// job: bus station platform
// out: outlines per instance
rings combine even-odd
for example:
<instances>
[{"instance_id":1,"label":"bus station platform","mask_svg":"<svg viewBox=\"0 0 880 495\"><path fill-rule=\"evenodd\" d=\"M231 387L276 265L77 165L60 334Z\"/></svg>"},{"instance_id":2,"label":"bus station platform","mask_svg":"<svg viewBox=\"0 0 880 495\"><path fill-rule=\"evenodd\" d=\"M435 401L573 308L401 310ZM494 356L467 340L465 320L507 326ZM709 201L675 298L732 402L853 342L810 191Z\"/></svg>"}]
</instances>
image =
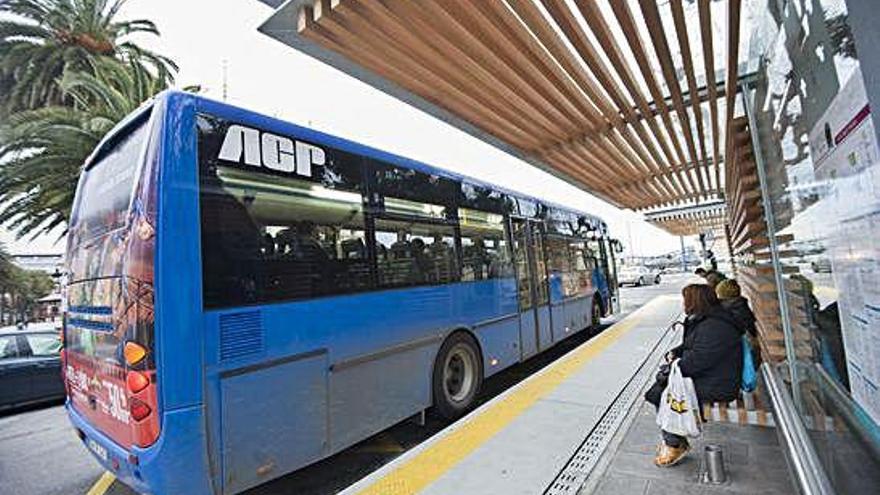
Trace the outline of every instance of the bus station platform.
<instances>
[{"instance_id":1,"label":"bus station platform","mask_svg":"<svg viewBox=\"0 0 880 495\"><path fill-rule=\"evenodd\" d=\"M500 395L413 449L348 488L343 494L455 494L502 493L506 494L577 493L633 407L641 402L642 389L653 377L663 354L682 336L670 326L679 317L681 304L679 296L659 296L547 367ZM644 469L657 469L649 462Z\"/></svg>"},{"instance_id":2,"label":"bus station platform","mask_svg":"<svg viewBox=\"0 0 880 495\"><path fill-rule=\"evenodd\" d=\"M652 462L658 441L658 433L655 421L656 413L651 405L644 403L635 407L629 425L619 431L605 455L605 461L590 475L590 479L581 489L581 493L599 495L654 495L672 493L683 495L707 495L715 493L727 495L783 495L795 492L776 432L775 427L712 421L705 425L701 437L692 442L692 452L677 465L670 468L655 468ZM716 485L708 484L701 478L705 467L702 456L704 447L711 444L722 448L727 481Z\"/></svg>"},{"instance_id":3,"label":"bus station platform","mask_svg":"<svg viewBox=\"0 0 880 495\"><path fill-rule=\"evenodd\" d=\"M650 383L665 352L680 341L682 331L670 325L681 317L679 296L662 295L609 327L605 331L388 464L347 488L342 494L425 494L436 495L493 493L514 494L706 494L784 494L793 492L784 455L778 443L771 414L755 410L756 397L748 397L749 410L718 405L705 410L704 435L692 442L693 450L677 467L657 468L652 463L659 437L653 408L642 400L643 392ZM705 471L702 450L708 444L721 446L727 478L722 484L708 484L700 476Z\"/></svg>"}]
</instances>

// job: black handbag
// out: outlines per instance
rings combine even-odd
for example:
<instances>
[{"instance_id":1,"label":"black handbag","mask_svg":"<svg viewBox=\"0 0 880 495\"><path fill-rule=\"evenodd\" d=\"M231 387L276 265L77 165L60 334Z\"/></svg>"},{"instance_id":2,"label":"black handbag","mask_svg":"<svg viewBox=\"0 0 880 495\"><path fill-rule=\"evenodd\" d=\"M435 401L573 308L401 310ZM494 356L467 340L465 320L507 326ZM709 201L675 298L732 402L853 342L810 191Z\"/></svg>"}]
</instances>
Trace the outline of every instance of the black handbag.
<instances>
[{"instance_id":1,"label":"black handbag","mask_svg":"<svg viewBox=\"0 0 880 495\"><path fill-rule=\"evenodd\" d=\"M670 372L670 365L664 362L660 367L655 377L655 381L649 389L645 393L644 397L646 401L656 406L659 406L660 400L663 392L667 386Z\"/></svg>"}]
</instances>

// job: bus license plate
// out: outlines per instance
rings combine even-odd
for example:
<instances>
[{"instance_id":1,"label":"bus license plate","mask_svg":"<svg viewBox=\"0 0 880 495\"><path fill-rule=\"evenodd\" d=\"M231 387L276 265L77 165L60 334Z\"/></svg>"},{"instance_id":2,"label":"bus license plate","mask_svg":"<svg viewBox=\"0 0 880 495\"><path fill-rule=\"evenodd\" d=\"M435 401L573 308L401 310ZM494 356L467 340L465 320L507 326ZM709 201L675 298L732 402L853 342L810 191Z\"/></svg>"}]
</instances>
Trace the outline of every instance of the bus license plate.
<instances>
[{"instance_id":1,"label":"bus license plate","mask_svg":"<svg viewBox=\"0 0 880 495\"><path fill-rule=\"evenodd\" d=\"M108 454L106 448L100 445L92 439L88 438L86 442L87 447L96 455L101 459L106 462L108 459Z\"/></svg>"}]
</instances>

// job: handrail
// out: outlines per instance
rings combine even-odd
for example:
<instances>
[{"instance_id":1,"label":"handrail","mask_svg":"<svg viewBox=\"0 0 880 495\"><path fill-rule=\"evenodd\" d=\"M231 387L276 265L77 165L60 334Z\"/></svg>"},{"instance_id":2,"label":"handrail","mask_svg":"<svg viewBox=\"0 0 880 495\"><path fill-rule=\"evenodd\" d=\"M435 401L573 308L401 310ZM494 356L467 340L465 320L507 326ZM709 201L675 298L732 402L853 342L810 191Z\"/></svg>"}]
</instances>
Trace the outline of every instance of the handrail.
<instances>
[{"instance_id":1,"label":"handrail","mask_svg":"<svg viewBox=\"0 0 880 495\"><path fill-rule=\"evenodd\" d=\"M827 372L819 363L815 363L813 371L817 377L815 381L824 395L829 401L835 410L853 433L856 438L861 441L874 458L876 462L880 462L880 431L867 414L841 387Z\"/></svg>"},{"instance_id":2,"label":"handrail","mask_svg":"<svg viewBox=\"0 0 880 495\"><path fill-rule=\"evenodd\" d=\"M761 370L769 397L773 405L774 417L780 442L785 450L789 465L793 472L793 477L800 492L805 495L831 495L835 493L796 408L791 398L785 389L785 385L774 367L766 362L761 365Z\"/></svg>"}]
</instances>

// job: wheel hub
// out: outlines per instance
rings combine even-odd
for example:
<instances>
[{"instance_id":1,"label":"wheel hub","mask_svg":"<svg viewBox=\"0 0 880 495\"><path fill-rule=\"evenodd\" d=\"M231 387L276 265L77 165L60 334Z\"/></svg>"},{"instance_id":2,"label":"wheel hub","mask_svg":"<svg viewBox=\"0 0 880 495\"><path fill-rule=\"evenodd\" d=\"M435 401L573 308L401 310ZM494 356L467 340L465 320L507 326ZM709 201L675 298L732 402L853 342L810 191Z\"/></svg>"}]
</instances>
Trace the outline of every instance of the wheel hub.
<instances>
[{"instance_id":1,"label":"wheel hub","mask_svg":"<svg viewBox=\"0 0 880 495\"><path fill-rule=\"evenodd\" d=\"M457 345L448 354L444 364L443 380L445 393L451 402L461 402L466 399L471 392L475 382L476 362L476 357L469 348L463 345Z\"/></svg>"}]
</instances>

